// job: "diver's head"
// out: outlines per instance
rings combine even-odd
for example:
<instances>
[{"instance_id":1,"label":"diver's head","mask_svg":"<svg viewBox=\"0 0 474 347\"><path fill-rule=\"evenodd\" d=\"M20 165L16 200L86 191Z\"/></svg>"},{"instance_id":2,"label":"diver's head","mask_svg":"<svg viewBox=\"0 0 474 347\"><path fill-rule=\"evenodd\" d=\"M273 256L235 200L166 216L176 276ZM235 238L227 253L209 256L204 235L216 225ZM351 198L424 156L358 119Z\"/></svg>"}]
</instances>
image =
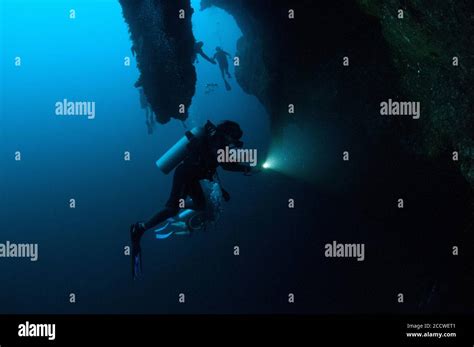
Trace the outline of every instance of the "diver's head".
<instances>
[{"instance_id":1,"label":"diver's head","mask_svg":"<svg viewBox=\"0 0 474 347\"><path fill-rule=\"evenodd\" d=\"M243 136L243 132L238 123L228 120L227 120L217 125L216 130L216 135L220 140L224 142L224 145L238 147L243 147L243 142L239 140Z\"/></svg>"},{"instance_id":2,"label":"diver's head","mask_svg":"<svg viewBox=\"0 0 474 347\"><path fill-rule=\"evenodd\" d=\"M222 51L222 50L218 45L216 48L217 53L218 52Z\"/></svg>"},{"instance_id":3,"label":"diver's head","mask_svg":"<svg viewBox=\"0 0 474 347\"><path fill-rule=\"evenodd\" d=\"M196 43L196 47L199 49L203 47L204 43L201 41L200 41Z\"/></svg>"}]
</instances>

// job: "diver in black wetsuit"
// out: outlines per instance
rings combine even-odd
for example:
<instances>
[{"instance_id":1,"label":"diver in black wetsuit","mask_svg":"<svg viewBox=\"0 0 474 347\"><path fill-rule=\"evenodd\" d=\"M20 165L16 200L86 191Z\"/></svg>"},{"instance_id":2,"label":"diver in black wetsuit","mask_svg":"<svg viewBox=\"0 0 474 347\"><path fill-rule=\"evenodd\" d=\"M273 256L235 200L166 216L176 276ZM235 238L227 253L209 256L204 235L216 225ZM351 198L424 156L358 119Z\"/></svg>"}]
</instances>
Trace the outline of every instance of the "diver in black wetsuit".
<instances>
[{"instance_id":1,"label":"diver in black wetsuit","mask_svg":"<svg viewBox=\"0 0 474 347\"><path fill-rule=\"evenodd\" d=\"M216 47L216 52L213 57L214 60L217 60L219 67L221 71L222 77L224 81L225 86L227 90L230 90L231 88L229 84L226 79L226 74L228 78L231 78L231 76L228 69L229 67L227 59L228 55L230 58L230 54L226 52L219 47Z\"/></svg>"},{"instance_id":2,"label":"diver in black wetsuit","mask_svg":"<svg viewBox=\"0 0 474 347\"><path fill-rule=\"evenodd\" d=\"M237 123L230 121L225 121L217 126L213 126L209 121L205 126L206 136L191 138L188 148L188 154L175 170L172 187L170 196L164 208L145 222L138 222L132 225L130 229L132 248L132 269L134 277L141 271L137 268L137 263L141 263L140 257L141 255L140 240L145 231L165 221L169 218L177 215L180 209L179 204L180 199L185 199L189 196L192 200L192 206L187 205L187 207L197 211L204 211L206 202L203 191L199 181L204 179L213 180L218 165L224 169L230 171L243 172L248 174L254 170L248 165L240 163L219 163L217 160L217 151L227 146L232 147L242 147L243 143L240 140L243 134L242 130ZM230 198L228 193L222 189L223 198L227 202Z\"/></svg>"}]
</instances>

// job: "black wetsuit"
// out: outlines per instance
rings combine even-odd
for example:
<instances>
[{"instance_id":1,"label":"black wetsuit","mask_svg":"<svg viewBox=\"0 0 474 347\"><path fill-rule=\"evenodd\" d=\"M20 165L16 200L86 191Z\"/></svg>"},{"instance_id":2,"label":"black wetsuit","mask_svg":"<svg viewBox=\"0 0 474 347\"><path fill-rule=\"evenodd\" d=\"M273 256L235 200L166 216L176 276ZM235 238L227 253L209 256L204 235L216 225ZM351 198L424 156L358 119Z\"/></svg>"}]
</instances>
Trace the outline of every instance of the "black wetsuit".
<instances>
[{"instance_id":1,"label":"black wetsuit","mask_svg":"<svg viewBox=\"0 0 474 347\"><path fill-rule=\"evenodd\" d=\"M170 196L166 204L166 208L156 214L148 221L144 224L145 230L149 229L159 224L178 213L180 209L179 205L180 199L185 199L189 196L192 200L192 206L187 205L186 207L196 210L204 210L206 206L206 200L199 180L205 179L212 180L216 172L217 167L221 166L224 170L245 172L249 171L249 166L237 163L219 163L217 160L217 150L226 146L215 137L205 137L202 139L193 139L189 145L189 154L184 160L175 170L173 178L173 182Z\"/></svg>"},{"instance_id":2,"label":"black wetsuit","mask_svg":"<svg viewBox=\"0 0 474 347\"><path fill-rule=\"evenodd\" d=\"M225 73L230 79L230 74L228 70L229 66L228 64L227 57L228 55L230 58L230 54L222 50L216 52L213 58L217 61L220 68L223 79L225 80Z\"/></svg>"}]
</instances>

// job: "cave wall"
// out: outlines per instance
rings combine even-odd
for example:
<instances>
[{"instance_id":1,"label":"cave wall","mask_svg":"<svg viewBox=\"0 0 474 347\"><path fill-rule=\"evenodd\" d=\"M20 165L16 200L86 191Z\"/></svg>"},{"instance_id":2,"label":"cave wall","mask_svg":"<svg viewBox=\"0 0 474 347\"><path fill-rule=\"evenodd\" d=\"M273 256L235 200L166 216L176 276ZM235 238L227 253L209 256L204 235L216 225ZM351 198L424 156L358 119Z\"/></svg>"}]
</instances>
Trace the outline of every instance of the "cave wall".
<instances>
[{"instance_id":1,"label":"cave wall","mask_svg":"<svg viewBox=\"0 0 474 347\"><path fill-rule=\"evenodd\" d=\"M310 152L319 146L326 146L306 161L307 172L320 191L333 184L341 201L348 198L348 211L357 211L361 229L373 232L370 239L387 246L388 253L403 260L399 262L380 254L379 265L387 272L380 278L386 282L403 283L409 277L414 289L414 307L435 310L443 309L442 295L450 291L460 298L467 298L474 283L473 268L474 179L473 172L473 115L472 30L472 2L438 1L360 0L356 1L228 0L201 0L201 10L216 5L234 16L243 33L238 43L236 55L240 57L240 66L235 67L237 81L246 92L257 96L271 116L274 137L278 139L288 124L295 124L302 129L300 141L307 142L306 151ZM380 116L380 102L389 98L402 101L419 101L421 105L421 120ZM463 244L466 256L457 262L443 249L426 247L427 243L435 245ZM403 196L413 207L401 213L391 208L397 196ZM399 7L404 9L408 19L402 25L395 20ZM341 161L341 152L348 149L352 157L350 164ZM287 22L288 8L294 8L298 21ZM463 63L454 69L451 63L452 56L459 56ZM425 259L431 259L429 266L419 263L420 248ZM320 136L339 138L339 143L325 142ZM350 66L342 67L343 56L350 56ZM454 149L460 152L459 162L451 160ZM288 114L289 103L295 104L295 115ZM332 130L325 134L319 128ZM321 152L329 153L323 158Z\"/></svg>"},{"instance_id":2,"label":"cave wall","mask_svg":"<svg viewBox=\"0 0 474 347\"><path fill-rule=\"evenodd\" d=\"M132 41L138 46L143 42L142 49L137 56L144 91L159 123L166 123L172 118L183 120L187 118L189 106L195 92L196 74L194 66L194 47L195 41L192 31L192 25L191 20L193 11L188 0L119 0L122 7L124 19L128 23ZM179 10L185 10L185 19L179 18ZM185 113L180 113L180 105L184 105Z\"/></svg>"},{"instance_id":3,"label":"cave wall","mask_svg":"<svg viewBox=\"0 0 474 347\"><path fill-rule=\"evenodd\" d=\"M460 152L460 169L467 180L474 186L474 87L474 56L472 52L472 43L474 39L474 2L454 0L356 0L365 13L374 17L381 25L383 36L390 49L390 59L398 74L400 86L410 99L420 101L424 118L419 130L408 139L412 149L421 154L437 160L444 157L446 150ZM458 58L459 66L453 66L453 57ZM398 18L398 9L403 10L403 19Z\"/></svg>"}]
</instances>

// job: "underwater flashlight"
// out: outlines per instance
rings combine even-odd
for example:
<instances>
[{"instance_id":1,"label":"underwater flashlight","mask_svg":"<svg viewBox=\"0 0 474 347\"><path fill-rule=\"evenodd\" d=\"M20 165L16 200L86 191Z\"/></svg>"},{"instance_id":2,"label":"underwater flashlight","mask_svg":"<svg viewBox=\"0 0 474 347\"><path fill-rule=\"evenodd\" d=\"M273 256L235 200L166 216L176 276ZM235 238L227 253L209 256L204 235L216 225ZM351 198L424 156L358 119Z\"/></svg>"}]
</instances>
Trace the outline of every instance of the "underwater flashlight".
<instances>
[{"instance_id":1,"label":"underwater flashlight","mask_svg":"<svg viewBox=\"0 0 474 347\"><path fill-rule=\"evenodd\" d=\"M267 160L262 166L263 169L267 169L270 168L270 164Z\"/></svg>"}]
</instances>

